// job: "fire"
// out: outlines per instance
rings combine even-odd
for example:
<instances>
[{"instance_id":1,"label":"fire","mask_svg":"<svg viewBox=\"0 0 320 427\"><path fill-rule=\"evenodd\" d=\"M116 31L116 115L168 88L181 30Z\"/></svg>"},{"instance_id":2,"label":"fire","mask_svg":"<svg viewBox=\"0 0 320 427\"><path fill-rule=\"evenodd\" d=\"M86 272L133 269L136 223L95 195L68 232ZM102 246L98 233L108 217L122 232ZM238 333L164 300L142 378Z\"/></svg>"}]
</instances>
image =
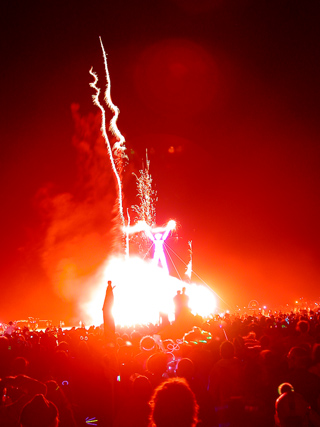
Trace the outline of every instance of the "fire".
<instances>
[{"instance_id":1,"label":"fire","mask_svg":"<svg viewBox=\"0 0 320 427\"><path fill-rule=\"evenodd\" d=\"M99 325L103 322L102 317L102 308L108 279L112 281L114 287L114 304L113 313L116 325L127 326L152 323L156 325L159 321L159 312L167 313L171 322L174 318L174 310L173 299L176 294L177 290L181 290L184 285L186 288L186 292L189 296L189 305L193 314L198 314L204 317L210 316L215 310L216 302L213 291L202 285L185 283L178 279L166 274L164 270L153 263L137 257L131 257L127 259L123 257L114 257L104 266L99 282L92 290L89 302L84 305L83 309L87 317L86 321L88 324Z\"/></svg>"},{"instance_id":2,"label":"fire","mask_svg":"<svg viewBox=\"0 0 320 427\"><path fill-rule=\"evenodd\" d=\"M93 286L88 301L82 308L87 317L86 322L97 326L102 323L102 308L108 279L111 280L114 287L114 302L113 313L116 325L122 326L139 324L158 323L160 313L167 313L170 321L174 320L174 310L173 299L179 289L186 286L186 291L189 296L189 306L193 314L198 314L204 317L208 316L214 312L216 303L213 291L203 285L189 284L170 276L164 251L165 240L176 227L175 221L170 220L165 227L155 227L155 209L156 193L152 188L152 180L149 170L149 163L148 156L145 170L140 171L140 175L137 179L137 187L140 204L132 207L137 216L137 222L131 226L129 211L127 225L124 217L121 173L123 160L128 159L125 153L125 141L116 124L119 113L119 109L111 101L111 84L106 54L100 37L106 75L106 88L104 101L113 114L108 131L116 137L116 142L112 148L108 136L105 109L100 102L100 90L97 85L98 78L91 68L90 73L95 80L89 85L95 90L93 97L94 104L101 110L101 132L106 144L112 168L117 184L119 214L122 224L121 230L126 234L126 242L127 246L125 256L111 258L100 273L100 277ZM150 240L154 247L154 261L147 261L141 258L129 257L129 234L144 232L144 238ZM160 262L162 268L158 267Z\"/></svg>"}]
</instances>

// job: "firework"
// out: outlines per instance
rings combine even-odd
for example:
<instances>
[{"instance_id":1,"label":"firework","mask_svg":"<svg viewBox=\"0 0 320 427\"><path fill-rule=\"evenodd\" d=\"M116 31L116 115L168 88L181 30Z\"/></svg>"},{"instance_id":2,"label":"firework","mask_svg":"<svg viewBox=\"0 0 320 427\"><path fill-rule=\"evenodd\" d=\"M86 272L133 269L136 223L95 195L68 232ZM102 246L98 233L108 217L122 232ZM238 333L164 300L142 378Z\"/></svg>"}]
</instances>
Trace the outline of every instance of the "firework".
<instances>
[{"instance_id":1,"label":"firework","mask_svg":"<svg viewBox=\"0 0 320 427\"><path fill-rule=\"evenodd\" d=\"M110 108L114 115L110 122L109 130L117 139L112 150L106 128L106 113L104 108L99 99L100 95L100 88L97 87L98 79L97 75L91 67L90 74L94 77L94 81L89 85L95 90L95 94L93 96L93 103L100 109L102 117L101 131L107 147L112 169L117 183L118 203L119 214L123 226L125 226L125 221L123 211L123 200L121 175L123 161L128 157L125 154L125 144L124 146L125 139L121 134L116 124L119 113L119 109L112 103L111 96L111 86L110 77L107 64L107 59L101 38L100 39L104 61L106 76L106 83L105 100L108 107ZM113 151L115 151L115 155L113 155Z\"/></svg>"},{"instance_id":2,"label":"firework","mask_svg":"<svg viewBox=\"0 0 320 427\"><path fill-rule=\"evenodd\" d=\"M189 279L190 280L191 280L192 270L192 241L189 241L188 243L189 249L190 259L186 269L185 274Z\"/></svg>"},{"instance_id":3,"label":"firework","mask_svg":"<svg viewBox=\"0 0 320 427\"><path fill-rule=\"evenodd\" d=\"M157 200L157 192L153 189L152 184L153 180L149 171L150 166L150 162L148 158L148 154L146 151L146 167L139 171L139 176L135 175L137 183L137 196L141 204L132 206L133 211L136 212L136 217L137 221L143 221L152 228L155 224L156 212L155 204Z\"/></svg>"},{"instance_id":4,"label":"firework","mask_svg":"<svg viewBox=\"0 0 320 427\"><path fill-rule=\"evenodd\" d=\"M106 144L113 172L117 183L119 215L122 223L121 232L126 234L126 248L125 257L120 256L111 257L105 266L97 274L98 286L93 286L91 299L83 307L92 322L99 322L101 315L97 310L105 291L105 283L110 280L117 284L115 291L115 301L113 313L117 325L146 324L150 322L157 323L159 319L159 313L167 313L170 320L174 319L174 311L173 298L177 292L185 283L169 275L167 262L164 250L168 236L176 227L176 222L171 220L163 227L156 227L156 213L155 204L157 200L157 192L152 188L153 180L150 173L150 162L146 152L146 166L141 169L136 177L137 193L139 204L130 206L136 216L131 223L129 211L127 208L127 222L123 213L122 171L123 165L127 157L125 153L125 141L116 124L119 113L119 109L111 101L111 86L106 54L100 37L106 76L106 87L104 101L113 114L109 127L106 122L106 112L100 100L100 90L97 85L98 78L91 68L90 73L95 79L90 85L95 91L93 98L94 104L100 109L102 117L101 132ZM190 308L192 313L204 315L211 313L215 306L215 299L212 292L203 287L191 283L187 285L190 297ZM149 245L149 250L153 247L154 251L152 260L145 260L140 257L129 257L129 236L136 235L140 245L144 242ZM116 139L115 146L111 147L108 136L109 131ZM189 242L190 252L189 268L191 277L191 242ZM95 419L87 421L95 423Z\"/></svg>"},{"instance_id":5,"label":"firework","mask_svg":"<svg viewBox=\"0 0 320 427\"><path fill-rule=\"evenodd\" d=\"M113 112L113 116L110 122L109 129L112 134L116 137L116 142L114 143L113 150L115 153L115 163L120 174L122 168L122 164L124 160L129 160L125 153L126 149L125 144L125 139L119 130L117 126L117 121L120 111L118 107L113 104L111 97L111 83L110 76L108 68L107 60L107 56L105 52L101 37L99 38L103 54L106 77L105 101L110 110Z\"/></svg>"}]
</instances>

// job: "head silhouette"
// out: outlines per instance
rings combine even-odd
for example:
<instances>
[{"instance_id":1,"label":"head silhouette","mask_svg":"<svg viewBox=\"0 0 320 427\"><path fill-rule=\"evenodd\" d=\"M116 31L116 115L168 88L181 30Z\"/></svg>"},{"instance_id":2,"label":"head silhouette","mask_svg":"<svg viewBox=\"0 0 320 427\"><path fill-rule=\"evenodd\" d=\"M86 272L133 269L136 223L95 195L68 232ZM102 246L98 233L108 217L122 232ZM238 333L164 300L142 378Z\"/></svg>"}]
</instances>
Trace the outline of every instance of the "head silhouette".
<instances>
[{"instance_id":1,"label":"head silhouette","mask_svg":"<svg viewBox=\"0 0 320 427\"><path fill-rule=\"evenodd\" d=\"M195 396L185 379L181 378L170 378L159 385L155 390L150 402L151 410L151 425L154 427L192 427L197 424L198 406Z\"/></svg>"}]
</instances>

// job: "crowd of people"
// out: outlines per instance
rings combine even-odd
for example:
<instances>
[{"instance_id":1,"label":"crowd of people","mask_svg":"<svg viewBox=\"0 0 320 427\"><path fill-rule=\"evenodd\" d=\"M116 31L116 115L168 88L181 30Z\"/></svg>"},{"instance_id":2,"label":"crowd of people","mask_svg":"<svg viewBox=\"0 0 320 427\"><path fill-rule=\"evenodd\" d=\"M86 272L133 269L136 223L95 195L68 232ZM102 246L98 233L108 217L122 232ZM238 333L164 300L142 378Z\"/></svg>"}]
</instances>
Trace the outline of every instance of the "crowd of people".
<instances>
[{"instance_id":1,"label":"crowd of people","mask_svg":"<svg viewBox=\"0 0 320 427\"><path fill-rule=\"evenodd\" d=\"M138 427L219 427L236 426L257 427L320 426L320 312L302 310L297 312L263 315L258 313L217 315L207 319L192 315L189 310L180 310L173 322L125 327L116 327L110 314L113 298L110 281L103 307L104 322L101 326L62 328L53 327L37 331L15 328L13 324L0 336L0 425L4 427L79 427L85 426Z\"/></svg>"}]
</instances>

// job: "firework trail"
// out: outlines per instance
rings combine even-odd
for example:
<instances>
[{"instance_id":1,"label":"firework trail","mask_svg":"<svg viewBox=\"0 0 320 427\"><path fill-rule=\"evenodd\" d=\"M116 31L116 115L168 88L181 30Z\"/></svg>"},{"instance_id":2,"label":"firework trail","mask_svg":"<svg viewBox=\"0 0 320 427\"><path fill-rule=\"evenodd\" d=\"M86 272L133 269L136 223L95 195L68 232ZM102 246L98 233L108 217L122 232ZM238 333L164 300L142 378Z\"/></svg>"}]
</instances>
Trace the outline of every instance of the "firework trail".
<instances>
[{"instance_id":1,"label":"firework trail","mask_svg":"<svg viewBox=\"0 0 320 427\"><path fill-rule=\"evenodd\" d=\"M191 280L192 270L192 241L190 241L188 242L189 248L190 260L187 266L186 271L185 273L187 277Z\"/></svg>"},{"instance_id":2,"label":"firework trail","mask_svg":"<svg viewBox=\"0 0 320 427\"><path fill-rule=\"evenodd\" d=\"M129 259L129 239L130 221L130 216L128 208L127 210L127 218L128 218L127 222L127 226L125 227L124 228L126 238L125 249L125 255L126 259Z\"/></svg>"},{"instance_id":3,"label":"firework trail","mask_svg":"<svg viewBox=\"0 0 320 427\"><path fill-rule=\"evenodd\" d=\"M100 41L103 53L106 76L107 83L106 81L105 102L114 114L113 118L111 119L109 129L113 135L117 138L117 142L114 144L114 148L116 155L116 161L114 158L111 146L106 129L106 115L105 110L99 100L100 90L97 86L98 79L97 74L93 72L93 68L89 71L95 80L89 85L95 90L95 94L92 96L94 104L101 110L102 118L101 131L107 147L113 172L116 180L118 193L118 201L119 213L123 227L125 224L125 220L123 212L123 205L122 182L120 176L122 161L127 158L125 151L126 148L124 144L125 140L117 127L116 123L119 113L119 109L112 103L111 96L111 85L109 71L108 71L106 54L100 37Z\"/></svg>"},{"instance_id":4,"label":"firework trail","mask_svg":"<svg viewBox=\"0 0 320 427\"><path fill-rule=\"evenodd\" d=\"M150 162L148 159L148 154L146 151L146 167L138 172L140 173L139 177L135 174L137 182L137 195L141 204L132 206L133 211L136 212L138 221L143 221L152 228L155 224L156 214L155 203L157 200L157 192L152 188L152 184L153 180L149 172Z\"/></svg>"},{"instance_id":5,"label":"firework trail","mask_svg":"<svg viewBox=\"0 0 320 427\"><path fill-rule=\"evenodd\" d=\"M125 153L126 148L125 145L125 139L119 130L117 126L117 121L120 111L118 107L113 104L111 97L111 83L110 76L107 63L107 56L105 52L101 37L99 38L103 54L104 62L106 77L106 89L104 98L106 103L109 108L113 112L113 116L110 122L109 131L115 136L117 140L112 148L115 152L116 160L116 165L120 167L120 162L121 164L124 159L129 160Z\"/></svg>"},{"instance_id":6,"label":"firework trail","mask_svg":"<svg viewBox=\"0 0 320 427\"><path fill-rule=\"evenodd\" d=\"M150 162L148 158L148 154L146 150L146 167L141 169L139 172L139 176L133 174L136 179L137 196L140 203L136 205L132 205L131 208L136 215L134 220L138 223L143 223L150 227L154 227L156 222L156 211L155 204L157 201L157 193L152 186L153 180L149 172ZM144 233L140 233L138 243L139 249L141 253L146 252L147 248L150 247L149 240ZM139 230L138 233L144 230Z\"/></svg>"}]
</instances>

